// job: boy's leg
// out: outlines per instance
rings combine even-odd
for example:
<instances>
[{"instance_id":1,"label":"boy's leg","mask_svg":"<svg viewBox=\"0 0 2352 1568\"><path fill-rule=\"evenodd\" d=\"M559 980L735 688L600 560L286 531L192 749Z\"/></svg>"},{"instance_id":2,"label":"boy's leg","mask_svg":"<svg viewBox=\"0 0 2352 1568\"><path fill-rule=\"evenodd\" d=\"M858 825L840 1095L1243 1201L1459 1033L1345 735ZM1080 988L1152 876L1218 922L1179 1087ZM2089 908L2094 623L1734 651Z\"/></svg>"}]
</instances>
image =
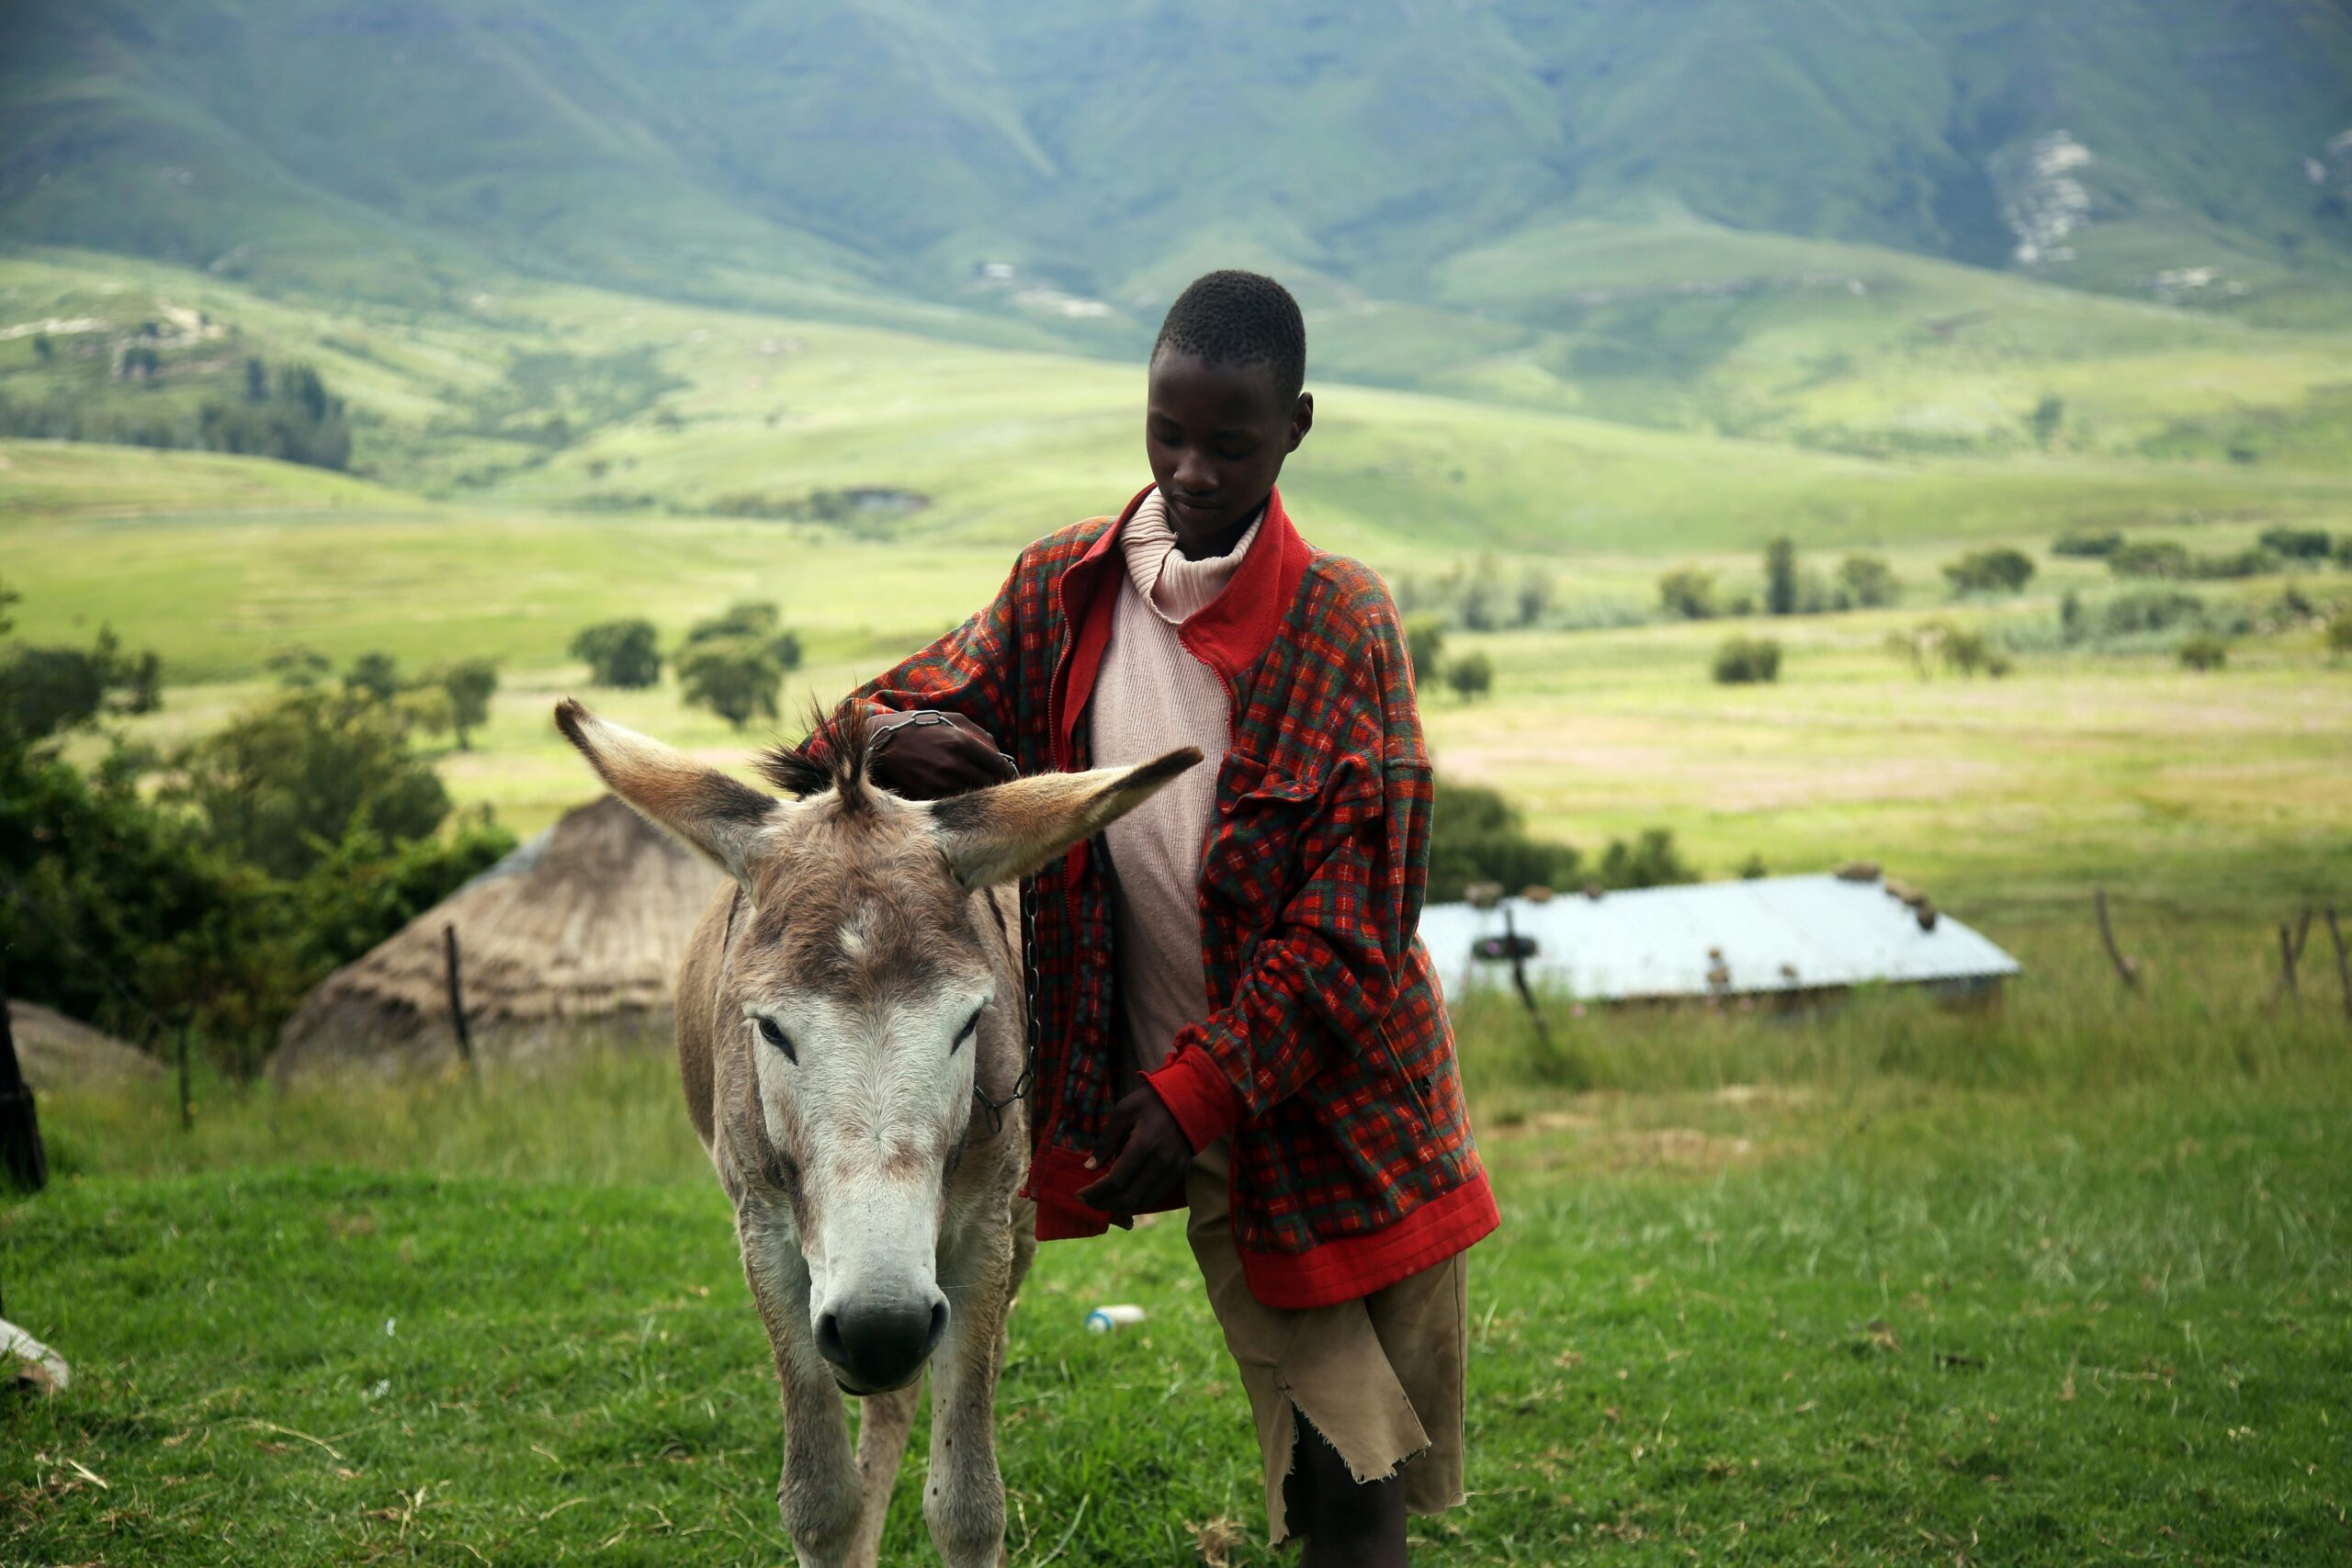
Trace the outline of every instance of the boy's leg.
<instances>
[{"instance_id":1,"label":"boy's leg","mask_svg":"<svg viewBox=\"0 0 2352 1568\"><path fill-rule=\"evenodd\" d=\"M1357 1483L1339 1452L1303 1415L1298 1418L1295 1460L1286 1485L1287 1512L1294 1530L1304 1537L1299 1568L1404 1568L1408 1562L1406 1492L1398 1477Z\"/></svg>"}]
</instances>

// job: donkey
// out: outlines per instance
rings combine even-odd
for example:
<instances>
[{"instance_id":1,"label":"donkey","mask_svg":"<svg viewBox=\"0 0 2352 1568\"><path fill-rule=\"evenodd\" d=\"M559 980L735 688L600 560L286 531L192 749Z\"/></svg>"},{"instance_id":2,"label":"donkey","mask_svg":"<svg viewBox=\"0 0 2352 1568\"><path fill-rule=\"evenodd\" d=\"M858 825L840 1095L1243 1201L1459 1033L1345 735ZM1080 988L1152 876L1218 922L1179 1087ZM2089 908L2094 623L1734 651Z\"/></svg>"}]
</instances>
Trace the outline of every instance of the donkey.
<instances>
[{"instance_id":1,"label":"donkey","mask_svg":"<svg viewBox=\"0 0 2352 1568\"><path fill-rule=\"evenodd\" d=\"M1115 819L1200 760L1185 749L1137 768L1039 775L928 805L899 799L865 777L866 723L854 705L823 727L829 763L778 750L761 761L762 774L797 800L765 794L563 700L557 725L616 795L730 876L696 926L679 976L674 1028L687 1110L733 1208L746 1275L773 1349L786 1429L778 1507L802 1568L872 1568L926 1362L933 1366L933 1421L924 1518L948 1568L995 1568L1003 1558L1003 1490L993 1446L993 1399L1004 1356L1006 1315L1035 1248L1033 1205L1020 1197L1029 1150L1023 1080L1026 1032L1017 882ZM864 1400L854 1455L841 1394Z\"/></svg>"}]
</instances>

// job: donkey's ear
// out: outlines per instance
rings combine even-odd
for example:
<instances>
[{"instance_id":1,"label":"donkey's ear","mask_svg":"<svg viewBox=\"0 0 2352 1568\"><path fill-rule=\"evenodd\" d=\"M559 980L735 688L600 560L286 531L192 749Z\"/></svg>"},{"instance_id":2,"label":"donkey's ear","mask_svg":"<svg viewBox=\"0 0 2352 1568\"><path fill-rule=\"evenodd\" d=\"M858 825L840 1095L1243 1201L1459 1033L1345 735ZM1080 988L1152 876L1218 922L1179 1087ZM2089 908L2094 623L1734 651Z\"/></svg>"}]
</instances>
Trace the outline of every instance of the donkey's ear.
<instances>
[{"instance_id":1,"label":"donkey's ear","mask_svg":"<svg viewBox=\"0 0 2352 1568\"><path fill-rule=\"evenodd\" d=\"M711 860L737 881L747 883L750 854L762 831L787 808L784 803L700 763L664 744L600 718L568 696L555 708L556 724L613 792L642 816Z\"/></svg>"},{"instance_id":2,"label":"donkey's ear","mask_svg":"<svg viewBox=\"0 0 2352 1568\"><path fill-rule=\"evenodd\" d=\"M964 887L974 889L1023 878L1132 809L1202 759L1198 750L1185 748L1137 767L1103 769L1083 773L1040 774L936 802L930 807L949 863Z\"/></svg>"}]
</instances>

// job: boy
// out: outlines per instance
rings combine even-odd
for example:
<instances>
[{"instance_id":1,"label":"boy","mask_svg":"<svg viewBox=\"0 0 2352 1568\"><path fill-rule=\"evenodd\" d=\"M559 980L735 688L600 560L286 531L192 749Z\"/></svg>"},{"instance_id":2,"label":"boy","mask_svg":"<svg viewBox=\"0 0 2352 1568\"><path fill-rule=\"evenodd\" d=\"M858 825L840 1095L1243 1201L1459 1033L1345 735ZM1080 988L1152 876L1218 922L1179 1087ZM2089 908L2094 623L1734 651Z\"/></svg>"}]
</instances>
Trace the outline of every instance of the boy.
<instances>
[{"instance_id":1,"label":"boy","mask_svg":"<svg viewBox=\"0 0 2352 1568\"><path fill-rule=\"evenodd\" d=\"M1417 927L1425 877L1431 784L1395 606L1376 575L1301 541L1274 486L1283 461L1312 429L1302 315L1280 284L1251 273L1217 272L1196 280L1170 309L1150 360L1145 444L1154 479L1120 514L1069 527L1029 547L988 609L858 694L886 714L945 714L922 724L878 719L870 761L876 781L914 798L935 798L1005 777L1001 743L1023 772L1137 763L1189 742L1210 760L1035 880L1031 967L1040 1032L1030 1182L1041 1240L1096 1234L1143 1212L1187 1207L1190 1240L1250 1399L1263 1453L1272 1540L1301 1535L1306 1565L1404 1563L1407 1512L1435 1513L1460 1501L1466 1314L1462 1253L1499 1222L1466 1120L1451 1034Z\"/></svg>"}]
</instances>

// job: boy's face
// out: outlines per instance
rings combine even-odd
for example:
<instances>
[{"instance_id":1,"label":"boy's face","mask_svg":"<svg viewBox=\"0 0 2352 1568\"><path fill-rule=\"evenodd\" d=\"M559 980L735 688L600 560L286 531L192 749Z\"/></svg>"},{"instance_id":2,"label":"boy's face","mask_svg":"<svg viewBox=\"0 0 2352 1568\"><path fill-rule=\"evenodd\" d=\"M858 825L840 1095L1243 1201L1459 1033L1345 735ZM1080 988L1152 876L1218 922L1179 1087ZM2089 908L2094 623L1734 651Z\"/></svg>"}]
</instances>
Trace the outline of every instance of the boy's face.
<instances>
[{"instance_id":1,"label":"boy's face","mask_svg":"<svg viewBox=\"0 0 2352 1568\"><path fill-rule=\"evenodd\" d=\"M1168 350L1155 355L1149 370L1146 445L1150 466L1180 544L1190 556L1231 547L1242 525L1272 490L1286 457L1302 443L1312 424L1313 399L1304 392L1287 403L1267 365L1212 365L1189 353Z\"/></svg>"}]
</instances>

